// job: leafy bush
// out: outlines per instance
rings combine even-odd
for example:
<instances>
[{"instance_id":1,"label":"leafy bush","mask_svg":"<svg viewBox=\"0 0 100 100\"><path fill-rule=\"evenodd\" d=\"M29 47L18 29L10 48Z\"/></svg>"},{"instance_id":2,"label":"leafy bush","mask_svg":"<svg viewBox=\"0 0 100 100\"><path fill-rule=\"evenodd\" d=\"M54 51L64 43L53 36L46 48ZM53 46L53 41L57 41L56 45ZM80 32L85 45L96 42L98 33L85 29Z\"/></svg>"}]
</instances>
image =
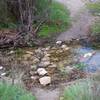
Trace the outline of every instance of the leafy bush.
<instances>
[{"instance_id":1,"label":"leafy bush","mask_svg":"<svg viewBox=\"0 0 100 100\"><path fill-rule=\"evenodd\" d=\"M88 3L87 6L88 8L93 14L100 15L100 2L95 2L97 3Z\"/></svg>"},{"instance_id":2,"label":"leafy bush","mask_svg":"<svg viewBox=\"0 0 100 100\"><path fill-rule=\"evenodd\" d=\"M48 37L55 33L57 33L67 30L68 27L70 22L69 11L64 5L57 2L54 2L53 0L51 7L50 5L50 10L49 19L47 20L47 24L46 22L40 29L38 33L40 35L38 36L47 37Z\"/></svg>"},{"instance_id":3,"label":"leafy bush","mask_svg":"<svg viewBox=\"0 0 100 100\"><path fill-rule=\"evenodd\" d=\"M92 81L84 80L82 80L80 81L68 86L67 87L64 92L64 95L63 100L100 100L100 86L98 85L94 85Z\"/></svg>"},{"instance_id":4,"label":"leafy bush","mask_svg":"<svg viewBox=\"0 0 100 100\"><path fill-rule=\"evenodd\" d=\"M26 91L27 90L23 90L23 89L16 86L9 85L5 84L1 84L0 82L0 100L36 100L34 96Z\"/></svg>"}]
</instances>

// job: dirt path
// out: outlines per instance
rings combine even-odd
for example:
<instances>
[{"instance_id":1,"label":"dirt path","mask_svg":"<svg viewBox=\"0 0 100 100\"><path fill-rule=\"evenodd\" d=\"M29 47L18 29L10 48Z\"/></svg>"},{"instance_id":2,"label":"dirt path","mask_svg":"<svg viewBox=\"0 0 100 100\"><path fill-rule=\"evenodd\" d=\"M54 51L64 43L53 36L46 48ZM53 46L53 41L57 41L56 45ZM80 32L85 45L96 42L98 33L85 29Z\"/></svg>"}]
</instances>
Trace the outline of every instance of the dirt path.
<instances>
[{"instance_id":1,"label":"dirt path","mask_svg":"<svg viewBox=\"0 0 100 100\"><path fill-rule=\"evenodd\" d=\"M54 89L50 89L46 90L48 89L38 88L33 88L33 90L37 100L59 100L60 91L59 88Z\"/></svg>"},{"instance_id":2,"label":"dirt path","mask_svg":"<svg viewBox=\"0 0 100 100\"><path fill-rule=\"evenodd\" d=\"M62 3L68 7L71 13L72 25L69 30L60 34L57 38L57 40L61 40L64 41L68 40L75 39L85 36L86 36L89 30L89 25L90 27L91 23L94 19L93 18L86 8L85 3L81 0L76 0L78 1L74 0L57 0Z\"/></svg>"}]
</instances>

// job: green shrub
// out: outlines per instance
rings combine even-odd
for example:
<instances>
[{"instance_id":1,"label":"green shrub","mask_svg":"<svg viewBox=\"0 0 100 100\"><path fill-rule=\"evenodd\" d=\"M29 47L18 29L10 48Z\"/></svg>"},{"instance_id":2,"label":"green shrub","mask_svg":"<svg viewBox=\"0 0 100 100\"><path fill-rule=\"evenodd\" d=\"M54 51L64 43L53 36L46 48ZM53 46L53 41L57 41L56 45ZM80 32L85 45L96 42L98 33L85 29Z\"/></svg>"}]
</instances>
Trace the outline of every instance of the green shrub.
<instances>
[{"instance_id":1,"label":"green shrub","mask_svg":"<svg viewBox=\"0 0 100 100\"><path fill-rule=\"evenodd\" d=\"M74 83L71 85L67 86L67 87L64 92L64 95L63 100L100 100L100 86L98 85L94 85L92 81L84 80L82 81L81 79L81 81Z\"/></svg>"},{"instance_id":2,"label":"green shrub","mask_svg":"<svg viewBox=\"0 0 100 100\"><path fill-rule=\"evenodd\" d=\"M67 30L68 27L70 22L69 11L64 5L57 2L54 2L53 0L51 7L50 5L50 10L49 19L47 20L47 24L46 22L40 29L38 33L40 35L38 36L47 37L48 37L55 33L63 32L63 31Z\"/></svg>"},{"instance_id":3,"label":"green shrub","mask_svg":"<svg viewBox=\"0 0 100 100\"><path fill-rule=\"evenodd\" d=\"M93 24L91 30L92 28L92 35L94 36L99 35L100 37L100 20L97 21Z\"/></svg>"},{"instance_id":4,"label":"green shrub","mask_svg":"<svg viewBox=\"0 0 100 100\"><path fill-rule=\"evenodd\" d=\"M95 2L97 3L88 3L87 6L88 8L93 14L98 15L100 14L100 2Z\"/></svg>"},{"instance_id":5,"label":"green shrub","mask_svg":"<svg viewBox=\"0 0 100 100\"><path fill-rule=\"evenodd\" d=\"M16 86L9 85L5 84L1 84L0 82L0 100L36 100L34 96L30 93L29 93L25 90L23 90L23 89Z\"/></svg>"}]
</instances>

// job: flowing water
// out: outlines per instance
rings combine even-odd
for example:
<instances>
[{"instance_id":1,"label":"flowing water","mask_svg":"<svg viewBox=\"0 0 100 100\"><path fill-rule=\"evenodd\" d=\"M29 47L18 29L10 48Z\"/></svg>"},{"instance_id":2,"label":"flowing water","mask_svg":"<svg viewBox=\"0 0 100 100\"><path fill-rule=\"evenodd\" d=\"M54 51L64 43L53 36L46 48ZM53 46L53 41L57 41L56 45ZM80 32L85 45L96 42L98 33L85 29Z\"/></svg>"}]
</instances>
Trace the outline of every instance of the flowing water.
<instances>
[{"instance_id":1,"label":"flowing water","mask_svg":"<svg viewBox=\"0 0 100 100\"><path fill-rule=\"evenodd\" d=\"M82 47L82 48L77 49L77 52L80 57L80 59L79 59L82 64L83 62L85 66L84 66L83 70L86 72L90 73L94 73L100 70L100 50L93 50L93 49L89 47L90 48L86 47ZM90 54L92 55L85 57L82 56Z\"/></svg>"}]
</instances>

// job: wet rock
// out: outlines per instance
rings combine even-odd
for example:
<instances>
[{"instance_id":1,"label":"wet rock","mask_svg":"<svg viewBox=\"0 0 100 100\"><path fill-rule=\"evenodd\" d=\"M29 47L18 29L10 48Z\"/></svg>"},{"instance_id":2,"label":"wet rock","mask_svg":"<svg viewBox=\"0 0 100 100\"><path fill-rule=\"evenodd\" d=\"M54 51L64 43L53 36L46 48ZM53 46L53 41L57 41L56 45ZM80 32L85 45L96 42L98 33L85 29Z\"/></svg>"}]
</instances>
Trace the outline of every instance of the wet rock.
<instances>
[{"instance_id":1,"label":"wet rock","mask_svg":"<svg viewBox=\"0 0 100 100\"><path fill-rule=\"evenodd\" d=\"M47 74L47 71L43 68L39 68L38 67L37 72L39 75L43 75Z\"/></svg>"},{"instance_id":2,"label":"wet rock","mask_svg":"<svg viewBox=\"0 0 100 100\"><path fill-rule=\"evenodd\" d=\"M37 66L42 67L48 67L46 66L50 65L50 61L43 61Z\"/></svg>"},{"instance_id":3,"label":"wet rock","mask_svg":"<svg viewBox=\"0 0 100 100\"><path fill-rule=\"evenodd\" d=\"M45 76L41 78L40 77L39 81L41 85L45 86L51 83L51 77L47 76Z\"/></svg>"}]
</instances>

